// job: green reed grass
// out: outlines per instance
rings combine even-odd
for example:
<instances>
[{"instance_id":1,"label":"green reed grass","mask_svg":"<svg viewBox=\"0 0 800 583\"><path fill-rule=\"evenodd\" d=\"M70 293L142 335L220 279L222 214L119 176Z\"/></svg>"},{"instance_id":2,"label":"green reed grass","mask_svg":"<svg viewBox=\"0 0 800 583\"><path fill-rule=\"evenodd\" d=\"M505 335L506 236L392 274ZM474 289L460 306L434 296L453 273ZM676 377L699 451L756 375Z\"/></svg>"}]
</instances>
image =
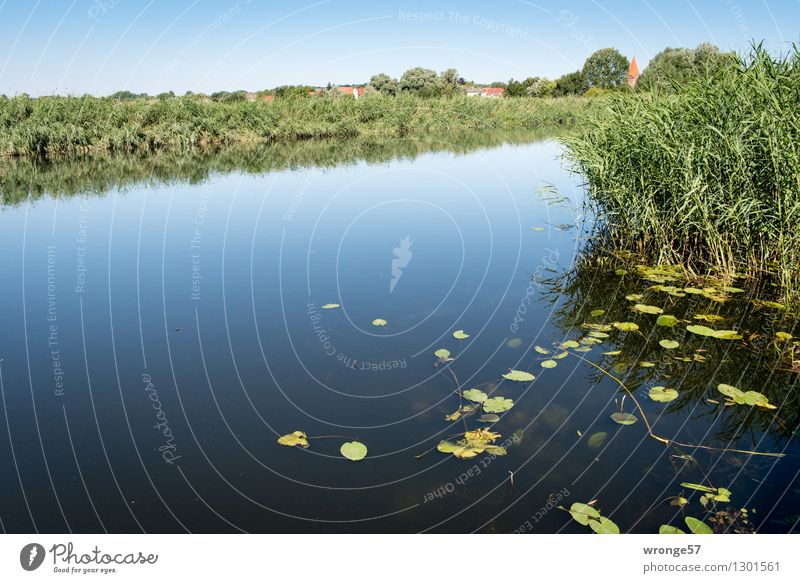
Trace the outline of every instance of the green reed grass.
<instances>
[{"instance_id":1,"label":"green reed grass","mask_svg":"<svg viewBox=\"0 0 800 583\"><path fill-rule=\"evenodd\" d=\"M85 96L85 97L0 98L0 156L52 153L70 154L91 151L127 152L155 150L172 147L187 147L211 143L222 144L267 140L272 141L311 138L348 138L358 136L387 136L472 130L500 130L527 129L573 123L580 113L593 107L592 101L575 98L545 99L487 99L466 97L427 99L408 96L389 98L374 96L360 99L338 98L276 99L272 102L252 102L224 103L187 97L158 100L120 101Z\"/></svg>"},{"instance_id":2,"label":"green reed grass","mask_svg":"<svg viewBox=\"0 0 800 583\"><path fill-rule=\"evenodd\" d=\"M573 169L583 175L602 225L614 244L637 249L658 262L678 262L695 272L715 271L730 275L738 271L753 275L776 274L787 296L797 297L800 290L800 49L776 58L759 46L717 75L674 89L670 95L648 94L612 97L585 127L584 131L564 139Z\"/></svg>"}]
</instances>

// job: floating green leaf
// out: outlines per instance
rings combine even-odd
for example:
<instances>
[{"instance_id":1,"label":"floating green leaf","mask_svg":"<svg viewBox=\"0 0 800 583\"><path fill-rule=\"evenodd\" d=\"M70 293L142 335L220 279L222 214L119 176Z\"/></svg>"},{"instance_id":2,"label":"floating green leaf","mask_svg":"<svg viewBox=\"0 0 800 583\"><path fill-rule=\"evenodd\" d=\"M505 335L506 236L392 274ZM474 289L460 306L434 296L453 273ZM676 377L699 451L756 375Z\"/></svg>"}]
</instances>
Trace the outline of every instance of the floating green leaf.
<instances>
[{"instance_id":1,"label":"floating green leaf","mask_svg":"<svg viewBox=\"0 0 800 583\"><path fill-rule=\"evenodd\" d=\"M725 319L724 317L714 314L695 314L693 318L704 321L711 322L721 321Z\"/></svg>"},{"instance_id":2,"label":"floating green leaf","mask_svg":"<svg viewBox=\"0 0 800 583\"><path fill-rule=\"evenodd\" d=\"M294 431L293 433L282 436L277 441L279 444L287 446L299 446L304 448L308 448L309 444L307 439L307 435L301 431Z\"/></svg>"},{"instance_id":3,"label":"floating green leaf","mask_svg":"<svg viewBox=\"0 0 800 583\"><path fill-rule=\"evenodd\" d=\"M576 502L571 505L569 512L573 519L582 525L587 526L590 519L600 519L600 513L594 508L586 504Z\"/></svg>"},{"instance_id":4,"label":"floating green leaf","mask_svg":"<svg viewBox=\"0 0 800 583\"><path fill-rule=\"evenodd\" d=\"M437 349L434 353L434 355L438 358L442 360L446 360L450 358L451 354L449 350L445 349Z\"/></svg>"},{"instance_id":5,"label":"floating green leaf","mask_svg":"<svg viewBox=\"0 0 800 583\"><path fill-rule=\"evenodd\" d=\"M372 321L372 325L377 326L385 326L389 323L385 320L379 318Z\"/></svg>"},{"instance_id":6,"label":"floating green leaf","mask_svg":"<svg viewBox=\"0 0 800 583\"><path fill-rule=\"evenodd\" d=\"M564 358L568 356L570 354L567 352L562 352L553 356L553 359L555 359L559 360Z\"/></svg>"},{"instance_id":7,"label":"floating green leaf","mask_svg":"<svg viewBox=\"0 0 800 583\"><path fill-rule=\"evenodd\" d=\"M634 415L630 413L616 412L611 415L611 419L617 423L621 425L631 425L637 422L638 418Z\"/></svg>"},{"instance_id":8,"label":"floating green leaf","mask_svg":"<svg viewBox=\"0 0 800 583\"><path fill-rule=\"evenodd\" d=\"M599 331L592 330L587 334L591 337L599 339L604 339L610 337L607 333Z\"/></svg>"},{"instance_id":9,"label":"floating green leaf","mask_svg":"<svg viewBox=\"0 0 800 583\"><path fill-rule=\"evenodd\" d=\"M684 518L686 523L690 531L694 534L713 534L712 529L705 523L693 517L688 516Z\"/></svg>"},{"instance_id":10,"label":"floating green leaf","mask_svg":"<svg viewBox=\"0 0 800 583\"><path fill-rule=\"evenodd\" d=\"M743 337L734 330L715 330L702 325L689 325L686 329L688 331L698 335L720 339L733 340L740 339Z\"/></svg>"},{"instance_id":11,"label":"floating green leaf","mask_svg":"<svg viewBox=\"0 0 800 583\"><path fill-rule=\"evenodd\" d=\"M632 322L615 322L612 325L618 330L627 332L634 331L639 331L639 326Z\"/></svg>"},{"instance_id":12,"label":"floating green leaf","mask_svg":"<svg viewBox=\"0 0 800 583\"><path fill-rule=\"evenodd\" d=\"M673 327L678 323L678 319L675 316L663 314L658 317L656 321L657 325L668 327Z\"/></svg>"},{"instance_id":13,"label":"floating green leaf","mask_svg":"<svg viewBox=\"0 0 800 583\"><path fill-rule=\"evenodd\" d=\"M648 361L641 361L640 363L639 361L639 366L645 368L651 368L656 366L655 363Z\"/></svg>"},{"instance_id":14,"label":"floating green leaf","mask_svg":"<svg viewBox=\"0 0 800 583\"><path fill-rule=\"evenodd\" d=\"M788 341L792 339L793 338L792 334L786 333L788 332L779 331L775 333L775 335L778 340L784 341Z\"/></svg>"},{"instance_id":15,"label":"floating green leaf","mask_svg":"<svg viewBox=\"0 0 800 583\"><path fill-rule=\"evenodd\" d=\"M494 423L500 420L500 417L496 414L484 414L477 418L478 422Z\"/></svg>"},{"instance_id":16,"label":"floating green leaf","mask_svg":"<svg viewBox=\"0 0 800 583\"><path fill-rule=\"evenodd\" d=\"M663 309L658 307L644 304L638 304L638 303L633 306L633 310L641 313L652 314L663 314Z\"/></svg>"},{"instance_id":17,"label":"floating green leaf","mask_svg":"<svg viewBox=\"0 0 800 583\"><path fill-rule=\"evenodd\" d=\"M524 382L529 382L535 379L534 375L524 371L510 370L507 374L502 375L505 379L513 381Z\"/></svg>"},{"instance_id":18,"label":"floating green leaf","mask_svg":"<svg viewBox=\"0 0 800 583\"><path fill-rule=\"evenodd\" d=\"M597 520L589 520L589 527L597 534L620 534L620 530L616 524L608 518L602 516Z\"/></svg>"},{"instance_id":19,"label":"floating green leaf","mask_svg":"<svg viewBox=\"0 0 800 583\"><path fill-rule=\"evenodd\" d=\"M679 347L679 342L669 339L663 339L659 341L659 345L664 348L667 349L671 350Z\"/></svg>"},{"instance_id":20,"label":"floating green leaf","mask_svg":"<svg viewBox=\"0 0 800 583\"><path fill-rule=\"evenodd\" d=\"M328 303L321 306L322 309L332 309L339 308L340 306L340 304L332 303Z\"/></svg>"},{"instance_id":21,"label":"floating green leaf","mask_svg":"<svg viewBox=\"0 0 800 583\"><path fill-rule=\"evenodd\" d=\"M554 360L545 360L540 363L540 364L542 368L550 369L556 367L558 363Z\"/></svg>"},{"instance_id":22,"label":"floating green leaf","mask_svg":"<svg viewBox=\"0 0 800 583\"><path fill-rule=\"evenodd\" d=\"M609 351L602 353L606 355L615 356L620 354L623 352L620 350L615 350L613 351Z\"/></svg>"},{"instance_id":23,"label":"floating green leaf","mask_svg":"<svg viewBox=\"0 0 800 583\"><path fill-rule=\"evenodd\" d=\"M538 346L534 346L534 349L537 353L542 354L550 354L550 351L544 348L537 345Z\"/></svg>"},{"instance_id":24,"label":"floating green leaf","mask_svg":"<svg viewBox=\"0 0 800 583\"><path fill-rule=\"evenodd\" d=\"M590 312L590 316L594 317L599 316L605 314L605 310L601 309L595 309Z\"/></svg>"},{"instance_id":25,"label":"floating green leaf","mask_svg":"<svg viewBox=\"0 0 800 583\"><path fill-rule=\"evenodd\" d=\"M356 441L344 443L340 448L340 452L344 457L353 461L358 461L364 459L367 454L367 448L363 443Z\"/></svg>"},{"instance_id":26,"label":"floating green leaf","mask_svg":"<svg viewBox=\"0 0 800 583\"><path fill-rule=\"evenodd\" d=\"M717 490L715 488L699 484L684 482L679 485L685 488L694 490L706 493L716 493Z\"/></svg>"},{"instance_id":27,"label":"floating green leaf","mask_svg":"<svg viewBox=\"0 0 800 583\"><path fill-rule=\"evenodd\" d=\"M457 339L462 340L467 338L471 335L465 333L464 330L455 330L457 331L453 332L453 337Z\"/></svg>"},{"instance_id":28,"label":"floating green leaf","mask_svg":"<svg viewBox=\"0 0 800 583\"><path fill-rule=\"evenodd\" d=\"M630 294L625 296L626 300L631 301L637 301L645 297L641 294Z\"/></svg>"},{"instance_id":29,"label":"floating green leaf","mask_svg":"<svg viewBox=\"0 0 800 583\"><path fill-rule=\"evenodd\" d=\"M661 525L659 529L659 534L687 534L679 528L673 526L667 525Z\"/></svg>"},{"instance_id":30,"label":"floating green leaf","mask_svg":"<svg viewBox=\"0 0 800 583\"><path fill-rule=\"evenodd\" d=\"M662 386L655 386L650 389L648 395L653 401L660 402L669 402L675 400L678 396L678 392L674 389L669 389Z\"/></svg>"},{"instance_id":31,"label":"floating green leaf","mask_svg":"<svg viewBox=\"0 0 800 583\"><path fill-rule=\"evenodd\" d=\"M605 441L608 435L608 432L597 432L588 437L587 444L589 447L594 449L600 447Z\"/></svg>"},{"instance_id":32,"label":"floating green leaf","mask_svg":"<svg viewBox=\"0 0 800 583\"><path fill-rule=\"evenodd\" d=\"M569 340L564 342L559 346L563 349L570 348L577 348L581 345L576 341L572 340Z\"/></svg>"},{"instance_id":33,"label":"floating green leaf","mask_svg":"<svg viewBox=\"0 0 800 583\"><path fill-rule=\"evenodd\" d=\"M511 409L514 405L514 400L502 397L492 397L483 401L483 410L487 413L501 413Z\"/></svg>"},{"instance_id":34,"label":"floating green leaf","mask_svg":"<svg viewBox=\"0 0 800 583\"><path fill-rule=\"evenodd\" d=\"M478 389L468 389L463 392L463 397L471 401L480 403L485 401L489 397L486 393Z\"/></svg>"},{"instance_id":35,"label":"floating green leaf","mask_svg":"<svg viewBox=\"0 0 800 583\"><path fill-rule=\"evenodd\" d=\"M627 274L627 270L619 268L615 270L615 274L619 276L623 276Z\"/></svg>"}]
</instances>

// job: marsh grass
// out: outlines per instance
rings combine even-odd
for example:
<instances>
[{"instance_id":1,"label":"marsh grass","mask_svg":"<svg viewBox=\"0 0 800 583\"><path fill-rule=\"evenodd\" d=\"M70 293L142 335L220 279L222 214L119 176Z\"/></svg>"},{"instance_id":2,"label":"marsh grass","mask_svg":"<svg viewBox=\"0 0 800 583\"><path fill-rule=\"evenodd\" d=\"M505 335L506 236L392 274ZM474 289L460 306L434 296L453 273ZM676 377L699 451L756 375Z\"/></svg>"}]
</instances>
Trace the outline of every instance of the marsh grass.
<instances>
[{"instance_id":1,"label":"marsh grass","mask_svg":"<svg viewBox=\"0 0 800 583\"><path fill-rule=\"evenodd\" d=\"M574 170L584 176L592 202L601 220L601 230L612 244L643 252L655 262L680 263L693 272L731 274L742 271L754 276L775 275L787 295L797 299L800 288L800 50L775 58L758 46L750 54L716 76L673 89L673 94L620 95L605 101L605 107L587 123L584 131L566 138L567 154Z\"/></svg>"},{"instance_id":2,"label":"marsh grass","mask_svg":"<svg viewBox=\"0 0 800 583\"><path fill-rule=\"evenodd\" d=\"M592 101L578 98L541 99L485 99L464 97L425 99L408 96L393 98L375 96L359 99L304 98L228 103L185 97L157 100L120 101L91 97L43 97L35 99L24 97L0 98L0 155L8 156L51 153L70 154L94 151L119 152L152 151L173 147L316 138L374 137L473 130L516 130L571 124L583 112L593 107Z\"/></svg>"}]
</instances>

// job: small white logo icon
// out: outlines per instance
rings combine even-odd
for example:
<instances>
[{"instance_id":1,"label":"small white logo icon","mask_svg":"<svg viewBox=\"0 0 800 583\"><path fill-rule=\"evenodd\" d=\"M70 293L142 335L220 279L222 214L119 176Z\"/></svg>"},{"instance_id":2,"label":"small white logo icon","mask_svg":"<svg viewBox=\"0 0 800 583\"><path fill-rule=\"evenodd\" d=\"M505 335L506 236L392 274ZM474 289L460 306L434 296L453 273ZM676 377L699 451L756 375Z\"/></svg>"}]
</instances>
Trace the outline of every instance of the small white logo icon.
<instances>
[{"instance_id":1,"label":"small white logo icon","mask_svg":"<svg viewBox=\"0 0 800 583\"><path fill-rule=\"evenodd\" d=\"M20 553L20 563L22 568L27 571L32 571L36 569L41 565L45 558L45 550L42 545L35 543L29 543L23 547Z\"/></svg>"},{"instance_id":2,"label":"small white logo icon","mask_svg":"<svg viewBox=\"0 0 800 583\"><path fill-rule=\"evenodd\" d=\"M407 234L400 242L399 246L393 249L394 257L392 260L391 277L389 290L391 294L402 275L402 271L410 262L413 255L410 249L412 242Z\"/></svg>"}]
</instances>

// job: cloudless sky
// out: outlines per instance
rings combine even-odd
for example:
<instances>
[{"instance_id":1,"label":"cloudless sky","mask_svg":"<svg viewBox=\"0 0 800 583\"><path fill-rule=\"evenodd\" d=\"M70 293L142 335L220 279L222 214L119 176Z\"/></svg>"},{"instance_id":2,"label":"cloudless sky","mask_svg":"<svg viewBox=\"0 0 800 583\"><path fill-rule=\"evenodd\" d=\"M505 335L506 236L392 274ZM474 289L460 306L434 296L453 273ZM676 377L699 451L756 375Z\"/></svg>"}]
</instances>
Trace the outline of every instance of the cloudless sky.
<instances>
[{"instance_id":1,"label":"cloudless sky","mask_svg":"<svg viewBox=\"0 0 800 583\"><path fill-rule=\"evenodd\" d=\"M709 41L726 50L746 51L752 39L763 40L770 49L784 52L800 39L800 0L589 0L399 1L305 0L282 2L259 0L219 1L201 0L0 0L0 94L107 94L121 89L147 93L271 88L283 84L365 83L377 71L399 77L405 69L421 65L439 71L454 66L465 79L483 82L540 75L553 78L579 68L594 50L612 45L629 57L635 55L642 71L650 58L666 46L693 46Z\"/></svg>"}]
</instances>

